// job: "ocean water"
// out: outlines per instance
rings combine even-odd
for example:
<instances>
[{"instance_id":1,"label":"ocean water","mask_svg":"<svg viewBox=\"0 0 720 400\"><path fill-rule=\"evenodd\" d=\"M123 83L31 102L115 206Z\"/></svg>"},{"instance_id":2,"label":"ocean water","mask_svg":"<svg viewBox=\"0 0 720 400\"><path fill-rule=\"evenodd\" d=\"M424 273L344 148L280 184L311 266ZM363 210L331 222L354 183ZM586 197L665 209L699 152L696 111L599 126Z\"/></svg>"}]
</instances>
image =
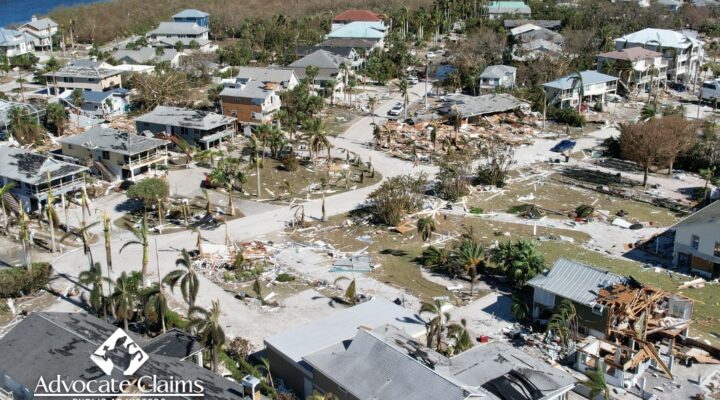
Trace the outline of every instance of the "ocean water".
<instances>
[{"instance_id":1,"label":"ocean water","mask_svg":"<svg viewBox=\"0 0 720 400\"><path fill-rule=\"evenodd\" d=\"M44 15L54 8L61 6L71 6L73 5L97 2L100 0L0 0L0 28L9 24L13 24L28 21L32 15Z\"/></svg>"}]
</instances>

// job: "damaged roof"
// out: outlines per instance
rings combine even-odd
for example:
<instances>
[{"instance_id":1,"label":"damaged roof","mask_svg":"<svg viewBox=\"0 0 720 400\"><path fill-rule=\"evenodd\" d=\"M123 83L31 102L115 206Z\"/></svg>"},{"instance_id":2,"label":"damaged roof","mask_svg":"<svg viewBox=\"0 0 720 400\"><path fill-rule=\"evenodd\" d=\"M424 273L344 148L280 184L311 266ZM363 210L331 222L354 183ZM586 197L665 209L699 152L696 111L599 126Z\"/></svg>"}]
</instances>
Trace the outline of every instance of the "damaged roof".
<instances>
[{"instance_id":1,"label":"damaged roof","mask_svg":"<svg viewBox=\"0 0 720 400\"><path fill-rule=\"evenodd\" d=\"M57 160L44 155L38 154L27 150L2 146L0 149L0 175L12 180L26 183L31 185L35 185L47 183L49 172L52 179L78 174L87 170L86 167Z\"/></svg>"},{"instance_id":2,"label":"damaged roof","mask_svg":"<svg viewBox=\"0 0 720 400\"><path fill-rule=\"evenodd\" d=\"M203 346L199 343L198 338L176 328L174 328L152 339L143 349L151 356L155 354L180 359L185 359L203 350Z\"/></svg>"},{"instance_id":3,"label":"damaged roof","mask_svg":"<svg viewBox=\"0 0 720 400\"><path fill-rule=\"evenodd\" d=\"M509 94L501 93L496 93L478 96L472 96L461 94L453 94L446 97L446 101L443 107L444 114L452 111L452 106L455 105L463 118L472 117L512 111L518 109L528 104Z\"/></svg>"},{"instance_id":4,"label":"damaged roof","mask_svg":"<svg viewBox=\"0 0 720 400\"><path fill-rule=\"evenodd\" d=\"M134 121L154 124L183 127L206 131L233 124L235 120L234 118L208 111L183 108L179 107L158 106L150 112L136 118Z\"/></svg>"},{"instance_id":5,"label":"damaged roof","mask_svg":"<svg viewBox=\"0 0 720 400\"><path fill-rule=\"evenodd\" d=\"M619 283L625 282L625 278L619 275L590 266L576 261L560 258L555 263L551 269L540 274L528 282L531 287L544 290L561 297L569 299L580 304L593 304L596 300L599 294L600 289L606 288Z\"/></svg>"},{"instance_id":6,"label":"damaged roof","mask_svg":"<svg viewBox=\"0 0 720 400\"><path fill-rule=\"evenodd\" d=\"M42 76L51 77L55 76L60 77L87 78L96 78L103 79L121 74L123 71L87 66L74 66L70 65L62 68L55 72L48 72Z\"/></svg>"},{"instance_id":7,"label":"damaged roof","mask_svg":"<svg viewBox=\"0 0 720 400\"><path fill-rule=\"evenodd\" d=\"M720 201L716 201L712 203L673 225L671 228L675 228L689 226L711 224L716 224L720 226Z\"/></svg>"},{"instance_id":8,"label":"damaged roof","mask_svg":"<svg viewBox=\"0 0 720 400\"><path fill-rule=\"evenodd\" d=\"M662 53L642 48L643 47L631 47L616 51L608 52L604 53L600 53L597 57L620 60L636 61L645 59L661 57Z\"/></svg>"},{"instance_id":9,"label":"damaged roof","mask_svg":"<svg viewBox=\"0 0 720 400\"><path fill-rule=\"evenodd\" d=\"M125 155L133 155L163 146L168 145L169 141L138 135L120 131L110 128L95 127L81 134L59 139L60 143L78 146L89 149L97 149Z\"/></svg>"}]
</instances>

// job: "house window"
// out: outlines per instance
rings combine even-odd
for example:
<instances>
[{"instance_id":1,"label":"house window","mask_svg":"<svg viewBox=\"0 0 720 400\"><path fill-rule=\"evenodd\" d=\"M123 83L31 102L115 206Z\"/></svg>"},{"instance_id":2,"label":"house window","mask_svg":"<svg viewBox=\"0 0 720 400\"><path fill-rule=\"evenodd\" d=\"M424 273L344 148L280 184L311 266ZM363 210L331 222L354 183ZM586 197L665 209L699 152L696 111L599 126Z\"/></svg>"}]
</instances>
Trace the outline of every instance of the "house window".
<instances>
[{"instance_id":1,"label":"house window","mask_svg":"<svg viewBox=\"0 0 720 400\"><path fill-rule=\"evenodd\" d=\"M67 147L70 151L71 150L73 149L73 145L72 144L68 144Z\"/></svg>"},{"instance_id":2,"label":"house window","mask_svg":"<svg viewBox=\"0 0 720 400\"><path fill-rule=\"evenodd\" d=\"M720 241L716 241L714 247L714 256L716 257L720 257Z\"/></svg>"},{"instance_id":3,"label":"house window","mask_svg":"<svg viewBox=\"0 0 720 400\"><path fill-rule=\"evenodd\" d=\"M699 247L699 240L700 240L699 236L695 235L692 235L691 238L691 248L695 250L697 250Z\"/></svg>"},{"instance_id":4,"label":"house window","mask_svg":"<svg viewBox=\"0 0 720 400\"><path fill-rule=\"evenodd\" d=\"M235 111L231 111L231 116L233 117L237 117L237 112Z\"/></svg>"},{"instance_id":5,"label":"house window","mask_svg":"<svg viewBox=\"0 0 720 400\"><path fill-rule=\"evenodd\" d=\"M110 155L109 151L102 151L102 159L107 160L109 160L110 156Z\"/></svg>"},{"instance_id":6,"label":"house window","mask_svg":"<svg viewBox=\"0 0 720 400\"><path fill-rule=\"evenodd\" d=\"M602 305L598 304L594 304L592 307L592 310L593 314L600 315L604 314L603 313L604 308Z\"/></svg>"}]
</instances>

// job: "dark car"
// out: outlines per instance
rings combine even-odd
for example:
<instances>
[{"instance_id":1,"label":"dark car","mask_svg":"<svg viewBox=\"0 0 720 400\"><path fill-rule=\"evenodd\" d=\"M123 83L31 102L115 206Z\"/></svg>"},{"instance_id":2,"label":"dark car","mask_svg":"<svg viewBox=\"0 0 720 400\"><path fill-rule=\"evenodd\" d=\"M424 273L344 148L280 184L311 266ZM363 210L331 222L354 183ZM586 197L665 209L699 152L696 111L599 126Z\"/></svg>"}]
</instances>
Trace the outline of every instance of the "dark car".
<instances>
[{"instance_id":1,"label":"dark car","mask_svg":"<svg viewBox=\"0 0 720 400\"><path fill-rule=\"evenodd\" d=\"M575 141L569 140L562 140L553 147L552 146L551 151L559 153L565 152L571 150L575 147L576 143Z\"/></svg>"}]
</instances>

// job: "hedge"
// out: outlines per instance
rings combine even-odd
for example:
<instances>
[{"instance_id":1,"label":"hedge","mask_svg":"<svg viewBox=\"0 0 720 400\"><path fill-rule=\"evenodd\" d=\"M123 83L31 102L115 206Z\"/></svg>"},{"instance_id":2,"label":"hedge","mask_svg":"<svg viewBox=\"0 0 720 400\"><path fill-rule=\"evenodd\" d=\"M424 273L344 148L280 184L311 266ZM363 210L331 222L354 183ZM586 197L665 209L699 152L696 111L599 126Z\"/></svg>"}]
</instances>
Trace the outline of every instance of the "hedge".
<instances>
[{"instance_id":1,"label":"hedge","mask_svg":"<svg viewBox=\"0 0 720 400\"><path fill-rule=\"evenodd\" d=\"M31 271L23 268L11 268L0 271L0 298L20 297L31 294L47 286L52 272L52 265L45 263L35 263Z\"/></svg>"}]
</instances>

